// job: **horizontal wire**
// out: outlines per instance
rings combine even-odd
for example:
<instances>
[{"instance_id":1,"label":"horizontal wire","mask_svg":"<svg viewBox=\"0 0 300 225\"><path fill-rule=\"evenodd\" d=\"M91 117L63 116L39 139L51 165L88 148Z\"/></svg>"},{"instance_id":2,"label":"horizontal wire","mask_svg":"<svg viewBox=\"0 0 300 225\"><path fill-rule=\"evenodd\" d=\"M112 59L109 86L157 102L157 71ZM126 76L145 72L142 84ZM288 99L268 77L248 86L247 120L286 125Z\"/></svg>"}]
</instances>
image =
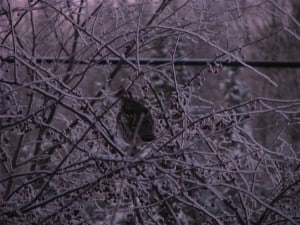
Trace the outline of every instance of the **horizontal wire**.
<instances>
[{"instance_id":1,"label":"horizontal wire","mask_svg":"<svg viewBox=\"0 0 300 225\"><path fill-rule=\"evenodd\" d=\"M172 60L171 58L139 58L138 60L139 64L146 65L154 65L173 64L173 62L175 66L185 65L186 66L207 66L209 65L214 66L221 65L225 67L244 67L244 65L239 62L235 61L225 60L218 60L198 58L184 58ZM245 60L244 63L254 67L273 68L300 68L300 61L259 61ZM67 64L71 62L71 60L67 58L42 57L40 58L32 58L37 63L41 64L48 63L46 64L56 63L60 63ZM107 58L105 59L98 59L92 60L92 63L101 65L110 64L118 64L123 59L115 58ZM0 56L0 61L8 63L14 63L16 59L12 56L4 57ZM91 63L91 61L77 60L72 60L72 63L81 64L87 64ZM137 62L137 58L126 58L133 63Z\"/></svg>"}]
</instances>

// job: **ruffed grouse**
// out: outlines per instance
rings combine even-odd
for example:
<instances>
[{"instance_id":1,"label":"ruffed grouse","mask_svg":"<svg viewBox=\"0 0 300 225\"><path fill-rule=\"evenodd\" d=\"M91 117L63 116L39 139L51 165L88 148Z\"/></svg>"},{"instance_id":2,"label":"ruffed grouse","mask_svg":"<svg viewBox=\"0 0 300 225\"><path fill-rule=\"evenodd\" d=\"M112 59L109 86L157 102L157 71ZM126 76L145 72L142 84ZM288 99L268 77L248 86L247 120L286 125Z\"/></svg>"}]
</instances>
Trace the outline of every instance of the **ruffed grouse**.
<instances>
[{"instance_id":1,"label":"ruffed grouse","mask_svg":"<svg viewBox=\"0 0 300 225\"><path fill-rule=\"evenodd\" d=\"M117 121L125 140L128 142L132 142L134 138L139 137L142 141L149 142L155 139L155 135L153 133L154 122L151 114L148 108L147 108L141 103L134 99L131 94L123 95L119 97L121 98L122 104L120 111L117 117Z\"/></svg>"}]
</instances>

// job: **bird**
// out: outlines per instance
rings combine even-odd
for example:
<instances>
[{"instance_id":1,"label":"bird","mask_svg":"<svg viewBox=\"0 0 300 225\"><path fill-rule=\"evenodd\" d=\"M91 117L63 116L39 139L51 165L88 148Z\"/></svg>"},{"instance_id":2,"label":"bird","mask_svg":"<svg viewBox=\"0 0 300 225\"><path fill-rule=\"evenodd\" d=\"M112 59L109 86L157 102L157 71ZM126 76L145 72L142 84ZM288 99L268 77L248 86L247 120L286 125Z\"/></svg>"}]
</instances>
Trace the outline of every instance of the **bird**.
<instances>
[{"instance_id":1,"label":"bird","mask_svg":"<svg viewBox=\"0 0 300 225\"><path fill-rule=\"evenodd\" d=\"M128 142L132 142L135 137L139 137L142 141L146 142L150 142L156 139L153 131L154 125L154 121L152 115L150 111L144 104L133 98L132 94L129 92L121 94L120 98L122 103L121 108L119 112L117 117L117 121L123 135L124 139Z\"/></svg>"}]
</instances>

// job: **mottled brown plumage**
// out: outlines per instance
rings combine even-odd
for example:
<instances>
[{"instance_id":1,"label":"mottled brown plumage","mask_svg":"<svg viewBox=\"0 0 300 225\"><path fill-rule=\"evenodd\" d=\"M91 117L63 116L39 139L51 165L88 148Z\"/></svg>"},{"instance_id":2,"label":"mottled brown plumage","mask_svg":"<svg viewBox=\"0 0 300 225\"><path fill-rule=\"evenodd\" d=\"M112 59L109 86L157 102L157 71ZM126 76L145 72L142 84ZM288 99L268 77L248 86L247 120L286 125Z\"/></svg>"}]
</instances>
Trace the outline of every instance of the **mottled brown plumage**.
<instances>
[{"instance_id":1,"label":"mottled brown plumage","mask_svg":"<svg viewBox=\"0 0 300 225\"><path fill-rule=\"evenodd\" d=\"M137 136L139 136L142 141L149 142L155 139L153 132L154 122L151 113L148 108L147 108L141 103L136 100L130 95L122 95L121 98L122 104L117 120L126 141L131 142L134 137L134 133L137 132Z\"/></svg>"}]
</instances>

